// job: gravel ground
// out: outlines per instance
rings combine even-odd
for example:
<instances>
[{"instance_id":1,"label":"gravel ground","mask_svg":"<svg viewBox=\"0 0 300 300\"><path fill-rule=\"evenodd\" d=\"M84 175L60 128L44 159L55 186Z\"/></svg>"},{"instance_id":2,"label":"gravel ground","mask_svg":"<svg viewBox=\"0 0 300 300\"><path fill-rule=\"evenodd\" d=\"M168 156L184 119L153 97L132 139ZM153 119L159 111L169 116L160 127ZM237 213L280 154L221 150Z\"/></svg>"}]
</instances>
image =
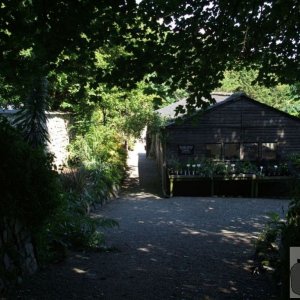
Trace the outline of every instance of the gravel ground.
<instances>
[{"instance_id":1,"label":"gravel ground","mask_svg":"<svg viewBox=\"0 0 300 300\"><path fill-rule=\"evenodd\" d=\"M272 287L267 274L254 275L252 271L254 250L253 244L268 218L266 213L276 211L282 215L288 204L288 200L237 198L221 198L175 197L170 199L160 198L159 177L156 172L154 161L146 159L141 143L130 155L129 164L132 170L121 197L96 211L95 215L107 216L118 220L120 225L119 229L106 230L107 244L116 248L116 251L95 253L91 252L72 253L66 261L43 270L29 279L9 299L143 299L147 300L160 299L272 299Z\"/></svg>"}]
</instances>

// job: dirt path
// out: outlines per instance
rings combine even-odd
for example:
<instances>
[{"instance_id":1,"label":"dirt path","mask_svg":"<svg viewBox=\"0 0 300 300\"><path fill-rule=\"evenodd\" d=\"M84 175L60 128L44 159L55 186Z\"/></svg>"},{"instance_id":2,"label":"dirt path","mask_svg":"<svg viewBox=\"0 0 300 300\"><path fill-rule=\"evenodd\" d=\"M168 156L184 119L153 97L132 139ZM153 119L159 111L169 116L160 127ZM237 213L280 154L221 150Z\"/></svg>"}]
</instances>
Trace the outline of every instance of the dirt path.
<instances>
[{"instance_id":1,"label":"dirt path","mask_svg":"<svg viewBox=\"0 0 300 300\"><path fill-rule=\"evenodd\" d=\"M175 197L171 199L161 198L159 180L154 161L146 159L143 144L138 144L130 156L129 164L131 168L130 178L122 195L94 214L115 218L120 224L120 228L107 231L107 243L115 247L118 251L103 253L74 253L69 259L62 263L43 270L28 281L18 293L18 299L131 299L151 300L156 299L272 299L272 289L266 276L254 276L251 271L254 250L253 243L267 219L267 212L276 211L281 214L287 207L287 201L266 199Z\"/></svg>"}]
</instances>

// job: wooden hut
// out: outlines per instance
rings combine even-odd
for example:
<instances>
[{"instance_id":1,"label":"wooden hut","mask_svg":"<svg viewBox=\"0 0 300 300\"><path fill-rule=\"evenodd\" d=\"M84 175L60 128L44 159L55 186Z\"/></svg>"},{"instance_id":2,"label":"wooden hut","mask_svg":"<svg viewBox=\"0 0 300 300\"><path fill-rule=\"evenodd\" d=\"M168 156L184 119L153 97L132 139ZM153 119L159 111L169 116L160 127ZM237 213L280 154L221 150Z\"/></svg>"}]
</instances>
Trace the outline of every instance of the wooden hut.
<instances>
[{"instance_id":1,"label":"wooden hut","mask_svg":"<svg viewBox=\"0 0 300 300\"><path fill-rule=\"evenodd\" d=\"M169 120L159 133L152 137L152 150L157 160L162 178L162 187L165 195L170 194L170 179L180 181L180 176L172 178L170 176L170 167L177 163L187 166L188 173L182 174L181 179L188 181L197 181L201 179L201 164L196 162L205 159L213 161L219 161L228 162L231 169L235 162L251 162L256 164L259 173L263 173L266 163L271 162L276 170L277 163L285 160L289 155L300 152L300 119L254 100L242 93L235 93L230 96L217 94L211 95L216 99L216 103L204 111L198 112L194 116L183 117L181 122L176 122L174 118L174 110L177 105L182 103L177 103L157 111L163 118L168 116ZM251 195L258 195L255 191L251 190ZM251 189L256 189L253 185Z\"/></svg>"}]
</instances>

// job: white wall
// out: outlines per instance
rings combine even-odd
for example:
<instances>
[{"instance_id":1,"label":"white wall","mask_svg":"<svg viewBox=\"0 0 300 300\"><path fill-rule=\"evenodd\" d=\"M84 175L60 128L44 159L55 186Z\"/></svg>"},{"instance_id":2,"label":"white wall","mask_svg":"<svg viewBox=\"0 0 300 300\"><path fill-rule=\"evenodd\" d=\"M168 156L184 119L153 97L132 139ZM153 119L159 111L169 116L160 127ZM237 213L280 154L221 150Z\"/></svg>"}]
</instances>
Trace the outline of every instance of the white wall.
<instances>
[{"instance_id":1,"label":"white wall","mask_svg":"<svg viewBox=\"0 0 300 300\"><path fill-rule=\"evenodd\" d=\"M48 146L49 151L55 155L55 160L54 162L56 165L58 167L66 163L68 158L68 154L67 147L70 141L69 138L68 126L69 128L70 114L55 112L51 112L47 114L48 119L47 126L48 129L50 142Z\"/></svg>"},{"instance_id":2,"label":"white wall","mask_svg":"<svg viewBox=\"0 0 300 300\"><path fill-rule=\"evenodd\" d=\"M66 113L58 112L48 112L47 115L48 120L47 123L47 127L48 129L50 142L48 146L49 151L55 155L54 163L58 168L62 165L66 163L68 158L68 154L67 147L69 143L69 135L68 130L70 119L70 114ZM1 114L11 119L13 118L13 114L17 111L15 110L0 110L0 114Z\"/></svg>"}]
</instances>

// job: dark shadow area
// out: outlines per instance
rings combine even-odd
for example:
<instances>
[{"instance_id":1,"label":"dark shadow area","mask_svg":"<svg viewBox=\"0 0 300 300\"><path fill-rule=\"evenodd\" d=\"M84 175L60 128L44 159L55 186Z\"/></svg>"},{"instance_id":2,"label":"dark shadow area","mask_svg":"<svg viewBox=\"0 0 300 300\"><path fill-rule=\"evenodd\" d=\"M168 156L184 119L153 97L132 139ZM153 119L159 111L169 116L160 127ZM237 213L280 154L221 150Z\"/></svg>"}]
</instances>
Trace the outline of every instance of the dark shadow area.
<instances>
[{"instance_id":1,"label":"dark shadow area","mask_svg":"<svg viewBox=\"0 0 300 300\"><path fill-rule=\"evenodd\" d=\"M273 198L286 198L291 196L291 191L293 191L295 187L290 183L284 182L276 182L274 185L274 182L263 182L259 184L258 190L258 194L260 197Z\"/></svg>"},{"instance_id":2,"label":"dark shadow area","mask_svg":"<svg viewBox=\"0 0 300 300\"><path fill-rule=\"evenodd\" d=\"M152 194L158 196L162 196L161 181L161 177L159 173L157 165L155 160L146 156L146 153L139 153L138 156L139 157L138 161L139 183L139 187L140 191L141 191Z\"/></svg>"},{"instance_id":3,"label":"dark shadow area","mask_svg":"<svg viewBox=\"0 0 300 300\"><path fill-rule=\"evenodd\" d=\"M214 191L213 196L228 197L251 197L251 183L247 182L225 181L221 182L214 182ZM207 197L211 196L211 184L210 180L205 180L197 182L176 182L174 185L174 196L192 196L197 197L195 196Z\"/></svg>"},{"instance_id":4,"label":"dark shadow area","mask_svg":"<svg viewBox=\"0 0 300 300\"><path fill-rule=\"evenodd\" d=\"M224 197L251 197L251 181L242 181L228 180L226 181L218 181L214 182L214 191L213 196ZM173 195L176 196L208 197L211 196L211 182L208 178L207 180L195 181L183 181L174 183ZM288 198L292 189L292 185L288 183L284 182L276 182L276 184L273 182L260 182L258 186L258 197L267 198Z\"/></svg>"},{"instance_id":5,"label":"dark shadow area","mask_svg":"<svg viewBox=\"0 0 300 300\"><path fill-rule=\"evenodd\" d=\"M207 180L200 181L198 182L194 181L188 182L175 182L174 185L174 190L173 192L174 196L192 196L197 197L195 196L209 197L211 194L211 188L210 181L209 179Z\"/></svg>"}]
</instances>

